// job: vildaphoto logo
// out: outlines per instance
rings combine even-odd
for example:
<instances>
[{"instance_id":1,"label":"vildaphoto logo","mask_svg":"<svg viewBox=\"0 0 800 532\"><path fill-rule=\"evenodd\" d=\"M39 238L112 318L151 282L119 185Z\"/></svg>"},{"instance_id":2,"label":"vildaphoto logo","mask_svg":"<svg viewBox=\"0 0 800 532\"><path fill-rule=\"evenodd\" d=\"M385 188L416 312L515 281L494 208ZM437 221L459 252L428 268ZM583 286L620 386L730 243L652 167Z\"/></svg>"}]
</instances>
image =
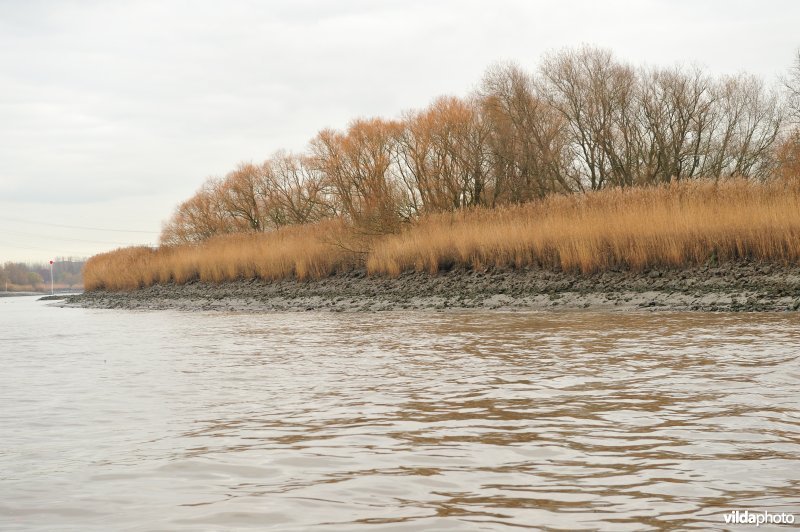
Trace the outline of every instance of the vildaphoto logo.
<instances>
[{"instance_id":1,"label":"vildaphoto logo","mask_svg":"<svg viewBox=\"0 0 800 532\"><path fill-rule=\"evenodd\" d=\"M749 510L735 510L724 514L724 520L726 524L748 524L758 526L766 524L784 525L791 525L795 523L795 516L790 513L771 513L766 511L760 512L756 512Z\"/></svg>"}]
</instances>

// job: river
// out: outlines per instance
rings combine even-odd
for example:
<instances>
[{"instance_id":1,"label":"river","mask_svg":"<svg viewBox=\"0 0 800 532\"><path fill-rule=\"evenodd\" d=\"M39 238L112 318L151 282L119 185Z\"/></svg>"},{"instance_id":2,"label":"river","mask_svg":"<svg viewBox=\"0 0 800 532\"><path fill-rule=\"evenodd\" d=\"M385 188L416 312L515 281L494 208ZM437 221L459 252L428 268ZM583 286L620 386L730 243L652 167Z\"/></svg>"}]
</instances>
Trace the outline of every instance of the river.
<instances>
[{"instance_id":1,"label":"river","mask_svg":"<svg viewBox=\"0 0 800 532\"><path fill-rule=\"evenodd\" d=\"M571 529L635 530L669 528L723 529L725 512L740 510L800 513L800 314L769 314L545 312L206 313L58 308L30 297L0 298L0 528L11 530L188 530L231 529L348 531Z\"/></svg>"}]
</instances>

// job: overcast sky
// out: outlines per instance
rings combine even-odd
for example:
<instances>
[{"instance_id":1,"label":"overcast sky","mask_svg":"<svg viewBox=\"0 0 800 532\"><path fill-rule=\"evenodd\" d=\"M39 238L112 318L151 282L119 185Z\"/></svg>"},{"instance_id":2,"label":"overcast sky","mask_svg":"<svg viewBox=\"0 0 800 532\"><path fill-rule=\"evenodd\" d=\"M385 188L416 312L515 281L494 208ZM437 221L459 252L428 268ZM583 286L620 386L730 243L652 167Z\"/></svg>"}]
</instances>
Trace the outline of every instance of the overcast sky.
<instances>
[{"instance_id":1,"label":"overcast sky","mask_svg":"<svg viewBox=\"0 0 800 532\"><path fill-rule=\"evenodd\" d=\"M239 161L261 161L280 148L301 151L313 135L324 127L344 127L353 117L377 115L394 118L404 110L423 106L440 94L465 95L477 85L485 69L496 61L513 61L532 71L545 52L584 43L611 48L619 58L635 64L697 64L713 74L755 73L770 82L788 70L799 44L800 1L782 1L608 1L376 1L92 1L0 0L0 261L45 261L58 256L87 256L128 244L155 244L162 224L177 203L191 196L207 176L227 174Z\"/></svg>"}]
</instances>

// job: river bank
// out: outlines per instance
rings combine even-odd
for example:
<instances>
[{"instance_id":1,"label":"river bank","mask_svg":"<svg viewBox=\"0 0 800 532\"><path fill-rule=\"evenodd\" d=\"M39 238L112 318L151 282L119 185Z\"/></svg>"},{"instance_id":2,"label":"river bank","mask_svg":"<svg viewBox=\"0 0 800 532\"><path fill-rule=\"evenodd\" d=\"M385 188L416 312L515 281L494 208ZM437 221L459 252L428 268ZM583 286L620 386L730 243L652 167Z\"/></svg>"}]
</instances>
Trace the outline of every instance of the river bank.
<instances>
[{"instance_id":1,"label":"river bank","mask_svg":"<svg viewBox=\"0 0 800 532\"><path fill-rule=\"evenodd\" d=\"M397 277L369 276L361 270L310 281L282 280L278 281L244 280L219 284L199 283L156 285L132 291L93 291L67 298L62 304L89 308L172 309L191 311L378 311L412 309L527 309L534 310L578 308L620 310L783 311L800 309L800 267L768 264L739 263L676 270L616 271L588 274L547 271L537 269L472 271L468 270L453 270L433 275L417 272L406 272Z\"/></svg>"}]
</instances>

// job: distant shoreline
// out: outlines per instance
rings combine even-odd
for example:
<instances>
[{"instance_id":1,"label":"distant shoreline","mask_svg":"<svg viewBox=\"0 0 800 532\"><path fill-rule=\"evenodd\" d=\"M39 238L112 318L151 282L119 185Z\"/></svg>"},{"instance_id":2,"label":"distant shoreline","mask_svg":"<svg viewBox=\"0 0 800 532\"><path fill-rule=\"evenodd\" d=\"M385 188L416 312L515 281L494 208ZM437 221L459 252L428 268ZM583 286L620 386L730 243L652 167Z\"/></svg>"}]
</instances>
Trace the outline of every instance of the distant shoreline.
<instances>
[{"instance_id":1,"label":"distant shoreline","mask_svg":"<svg viewBox=\"0 0 800 532\"><path fill-rule=\"evenodd\" d=\"M78 289L62 290L56 289L53 297L50 291L20 291L0 292L0 297L24 297L41 296L63 298L73 295L76 295L76 292L80 292L82 290Z\"/></svg>"},{"instance_id":2,"label":"distant shoreline","mask_svg":"<svg viewBox=\"0 0 800 532\"><path fill-rule=\"evenodd\" d=\"M661 269L638 272L612 271L590 274L558 272L536 269L453 270L432 275L424 272L407 272L396 277L368 276L363 269L310 281L282 280L277 281L245 280L217 284L199 283L156 285L132 291L111 292L99 290L68 297L62 304L66 306L154 310L173 309L188 311L249 311L258 312L281 311L378 311L428 309L478 309L541 310L557 309L711 311L800 311L800 266L750 263L731 263L718 266L705 266L682 269Z\"/></svg>"}]
</instances>

